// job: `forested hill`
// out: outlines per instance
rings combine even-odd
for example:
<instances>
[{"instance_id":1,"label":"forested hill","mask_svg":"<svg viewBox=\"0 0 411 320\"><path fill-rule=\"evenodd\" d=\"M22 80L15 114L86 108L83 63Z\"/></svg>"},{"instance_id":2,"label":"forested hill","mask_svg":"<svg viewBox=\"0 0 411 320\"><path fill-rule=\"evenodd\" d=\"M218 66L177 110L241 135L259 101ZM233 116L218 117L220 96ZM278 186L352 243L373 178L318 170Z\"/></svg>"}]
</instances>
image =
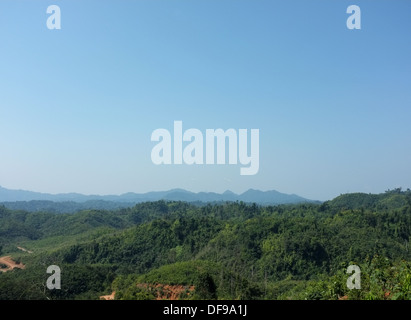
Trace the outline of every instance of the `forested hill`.
<instances>
[{"instance_id":1,"label":"forested hill","mask_svg":"<svg viewBox=\"0 0 411 320\"><path fill-rule=\"evenodd\" d=\"M40 212L63 213L74 213L79 211L90 210L115 210L117 209L131 207L135 205L135 203L123 202L108 201L102 200L89 200L84 202L66 201L57 202L53 201L45 200L32 200L30 201L24 201L2 202L0 204L9 209L14 210L20 210L30 212Z\"/></svg>"},{"instance_id":2,"label":"forested hill","mask_svg":"<svg viewBox=\"0 0 411 320\"><path fill-rule=\"evenodd\" d=\"M184 298L243 299L337 299L343 297L358 299L411 299L411 252L409 245L411 230L411 191L393 190L380 195L348 194L321 204L308 203L291 205L261 206L239 202L198 206L183 202L165 201L147 202L116 210L87 210L73 214L15 211L0 206L0 255L8 255L25 264L25 269L0 273L0 299L98 299L99 295L109 294L116 290L116 299L154 299L159 292L158 284L196 288L194 294ZM63 270L64 288L46 293L42 286L46 275L43 270L51 264L60 266ZM351 291L346 288L346 267L351 264L360 265L362 273L362 290ZM24 248L33 252L22 251L16 247Z\"/></svg>"},{"instance_id":3,"label":"forested hill","mask_svg":"<svg viewBox=\"0 0 411 320\"><path fill-rule=\"evenodd\" d=\"M57 202L48 200L33 200L29 201L22 201L2 202L0 204L11 210L20 210L30 212L72 213L87 210L115 210L128 207L132 207L137 203L100 200L88 200L83 202L67 201L61 201ZM330 201L325 201L323 205L336 210L345 209L353 209L366 208L370 209L389 208L399 208L407 204L405 195L410 191L402 192L399 188L382 194L353 193L341 195ZM320 202L305 200L297 196L291 197L279 197L275 198L274 192L262 193L256 190L252 190L242 195L245 202L269 205L269 199L275 199L281 204L315 203L320 204ZM220 200L218 201L212 201L213 197L210 196L201 198L205 201L195 201L193 197L189 202L194 205L203 206L209 203L214 204L221 204L227 201ZM178 199L178 195L173 193L169 196ZM167 200L170 201L178 201L176 200Z\"/></svg>"},{"instance_id":4,"label":"forested hill","mask_svg":"<svg viewBox=\"0 0 411 320\"><path fill-rule=\"evenodd\" d=\"M389 190L384 193L380 194L352 193L341 195L330 201L324 203L325 206L329 205L330 208L338 209L377 209L397 209L410 204L411 196L411 190L401 191L401 188L397 188L399 189Z\"/></svg>"}]
</instances>

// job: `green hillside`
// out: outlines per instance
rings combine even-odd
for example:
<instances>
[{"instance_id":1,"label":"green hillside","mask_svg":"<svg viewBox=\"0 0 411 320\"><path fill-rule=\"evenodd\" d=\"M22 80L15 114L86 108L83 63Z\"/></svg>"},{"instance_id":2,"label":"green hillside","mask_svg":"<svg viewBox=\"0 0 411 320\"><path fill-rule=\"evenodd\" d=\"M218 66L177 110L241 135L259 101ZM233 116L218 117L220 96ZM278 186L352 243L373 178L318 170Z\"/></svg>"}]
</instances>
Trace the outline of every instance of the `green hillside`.
<instances>
[{"instance_id":1,"label":"green hillside","mask_svg":"<svg viewBox=\"0 0 411 320\"><path fill-rule=\"evenodd\" d=\"M163 201L142 203L130 208L111 211L87 210L72 214L13 211L0 206L0 256L9 255L25 265L26 269L0 272L0 299L97 299L116 290L116 299L153 299L155 295L147 286L156 284L190 286L196 287L194 294L184 296L188 299L335 299L343 297L350 299L411 299L411 252L409 245L411 230L411 192L396 189L379 195L361 194L346 194L325 203L271 206L260 206L239 202L199 206L181 202L167 202ZM45 290L46 268L51 264L60 266L62 273L62 290ZM346 268L352 264L359 265L362 273L362 290L348 290ZM33 252L28 253L17 246Z\"/></svg>"}]
</instances>

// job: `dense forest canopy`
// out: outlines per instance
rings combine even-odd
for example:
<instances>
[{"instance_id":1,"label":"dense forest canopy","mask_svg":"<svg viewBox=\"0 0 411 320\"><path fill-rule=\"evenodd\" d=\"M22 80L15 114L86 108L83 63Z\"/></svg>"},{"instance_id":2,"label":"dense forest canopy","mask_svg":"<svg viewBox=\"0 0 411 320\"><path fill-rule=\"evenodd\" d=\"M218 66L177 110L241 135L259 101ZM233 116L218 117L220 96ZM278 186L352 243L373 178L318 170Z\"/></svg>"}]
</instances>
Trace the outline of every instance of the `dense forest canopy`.
<instances>
[{"instance_id":1,"label":"dense forest canopy","mask_svg":"<svg viewBox=\"0 0 411 320\"><path fill-rule=\"evenodd\" d=\"M411 299L411 252L409 245L411 230L411 191L396 189L382 194L346 194L320 204L313 203L265 206L240 202L195 205L184 202L162 201L141 203L131 207L112 210L84 210L69 214L12 210L0 205L0 256L11 256L15 261L24 264L25 268L0 273L0 299L97 299L116 290L116 299L153 299L164 293L164 285L185 287L180 298L191 299ZM49 290L44 286L48 275L45 270L50 265L59 265L62 271L61 290ZM357 264L361 269L361 289L349 290L346 285L348 265ZM196 288L190 295L190 287Z\"/></svg>"}]
</instances>

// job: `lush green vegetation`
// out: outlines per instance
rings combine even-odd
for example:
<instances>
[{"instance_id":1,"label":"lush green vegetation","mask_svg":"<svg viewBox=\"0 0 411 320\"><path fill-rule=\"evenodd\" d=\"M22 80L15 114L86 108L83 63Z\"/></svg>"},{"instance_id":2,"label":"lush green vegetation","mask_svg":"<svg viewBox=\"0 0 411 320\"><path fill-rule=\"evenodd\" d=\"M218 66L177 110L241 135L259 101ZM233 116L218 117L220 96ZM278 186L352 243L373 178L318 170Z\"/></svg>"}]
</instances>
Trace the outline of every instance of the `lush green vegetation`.
<instances>
[{"instance_id":1,"label":"lush green vegetation","mask_svg":"<svg viewBox=\"0 0 411 320\"><path fill-rule=\"evenodd\" d=\"M2 205L9 209L14 210L23 210L29 212L45 212L43 211L54 213L74 213L83 210L97 209L100 210L115 210L121 208L125 208L133 205L133 203L119 202L100 200L89 200L84 202L64 201L60 202L56 202L44 200L32 200L30 201L26 201L4 202L0 203Z\"/></svg>"},{"instance_id":2,"label":"lush green vegetation","mask_svg":"<svg viewBox=\"0 0 411 320\"><path fill-rule=\"evenodd\" d=\"M193 299L411 299L411 252L409 245L411 230L411 191L397 189L383 194L346 194L326 203L271 206L250 205L241 202L196 206L182 202L150 202L112 211L102 210L86 210L71 214L40 212L13 211L0 206L0 249L3 255L9 255L25 264L26 268L0 273L0 299L96 299L115 290L117 299L154 299L153 292L138 284L161 284L195 286L195 294L185 296ZM46 267L53 264L60 266L62 273L62 290L50 290L45 287L47 276ZM361 267L361 289L348 290L346 282L349 275L345 271L351 263ZM34 252L22 251L18 246Z\"/></svg>"}]
</instances>

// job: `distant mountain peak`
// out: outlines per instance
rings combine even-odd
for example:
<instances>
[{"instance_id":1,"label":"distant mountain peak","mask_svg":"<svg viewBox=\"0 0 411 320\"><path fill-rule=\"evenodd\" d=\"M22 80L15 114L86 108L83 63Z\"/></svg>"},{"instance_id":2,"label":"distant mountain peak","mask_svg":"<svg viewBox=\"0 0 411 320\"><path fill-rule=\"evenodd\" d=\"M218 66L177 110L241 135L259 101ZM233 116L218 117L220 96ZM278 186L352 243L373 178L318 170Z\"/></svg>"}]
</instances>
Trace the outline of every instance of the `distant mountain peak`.
<instances>
[{"instance_id":1,"label":"distant mountain peak","mask_svg":"<svg viewBox=\"0 0 411 320\"><path fill-rule=\"evenodd\" d=\"M168 200L192 202L210 202L233 201L254 202L260 204L281 204L305 202L314 202L293 194L292 195L281 193L275 190L267 191L262 191L251 188L241 194L236 194L228 189L224 193L208 192L202 192L194 193L181 188L177 188L166 191L159 191L143 193L136 193L130 192L119 195L85 195L77 193L56 194L52 194L19 190L12 190L0 187L0 202L32 201L34 200L60 202L71 201L81 203L88 201L102 200L123 203L135 203L162 200Z\"/></svg>"},{"instance_id":2,"label":"distant mountain peak","mask_svg":"<svg viewBox=\"0 0 411 320\"><path fill-rule=\"evenodd\" d=\"M172 189L168 191L165 192L172 193L170 192L176 193L174 192L187 193L193 193L184 189L178 188L174 188L176 189Z\"/></svg>"}]
</instances>

